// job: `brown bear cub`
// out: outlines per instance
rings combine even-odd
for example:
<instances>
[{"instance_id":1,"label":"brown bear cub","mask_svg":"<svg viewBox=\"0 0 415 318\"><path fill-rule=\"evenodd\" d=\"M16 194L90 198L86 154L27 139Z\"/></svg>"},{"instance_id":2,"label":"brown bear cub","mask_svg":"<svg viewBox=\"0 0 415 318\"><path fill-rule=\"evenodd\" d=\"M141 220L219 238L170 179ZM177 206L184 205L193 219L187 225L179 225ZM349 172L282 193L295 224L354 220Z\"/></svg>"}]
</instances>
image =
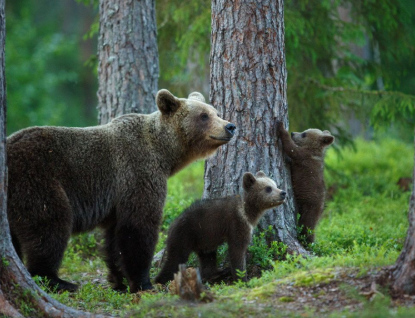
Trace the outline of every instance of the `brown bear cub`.
<instances>
[{"instance_id":1,"label":"brown bear cub","mask_svg":"<svg viewBox=\"0 0 415 318\"><path fill-rule=\"evenodd\" d=\"M253 229L266 210L276 207L284 202L286 192L278 189L274 181L267 177L261 170L255 176L248 172L243 175L243 196L234 196L217 199L208 199L196 201L179 216L170 227L167 240L167 260L154 282L163 284L173 279L174 273L178 272L178 265L187 261L191 252L195 252L199 257L202 278L205 280L217 273L216 260L216 253L218 246L226 242L228 243L232 277L237 280L237 270L245 271L245 260L247 248L250 242Z\"/></svg>"},{"instance_id":2,"label":"brown bear cub","mask_svg":"<svg viewBox=\"0 0 415 318\"><path fill-rule=\"evenodd\" d=\"M290 137L289 133L285 130L282 121L277 121L277 131L278 135L281 140L284 153L290 158L292 184L293 188L294 198L299 216L299 220L298 224L302 229L300 235L304 236L308 243L314 242L314 231L324 209L325 197L326 190L324 180L324 157L327 146L331 145L334 141L334 137L327 130L323 131L316 129L309 129L303 132L292 132Z\"/></svg>"},{"instance_id":3,"label":"brown bear cub","mask_svg":"<svg viewBox=\"0 0 415 318\"><path fill-rule=\"evenodd\" d=\"M188 98L177 98L166 90L159 90L156 101L159 110L151 114L129 114L121 116L104 125L84 128L54 127L31 127L12 134L7 140L7 158L9 170L8 215L13 244L20 257L24 257L30 274L47 278L54 289L74 291L78 286L58 278L58 270L71 234L89 231L98 226L104 228L106 261L109 271L109 280L117 290L125 290L124 277L128 282L131 292L152 288L149 272L158 236L167 189L167 178L195 160L213 154L218 147L228 142L234 134L235 126L219 117L216 110L197 92L190 94Z\"/></svg>"}]
</instances>

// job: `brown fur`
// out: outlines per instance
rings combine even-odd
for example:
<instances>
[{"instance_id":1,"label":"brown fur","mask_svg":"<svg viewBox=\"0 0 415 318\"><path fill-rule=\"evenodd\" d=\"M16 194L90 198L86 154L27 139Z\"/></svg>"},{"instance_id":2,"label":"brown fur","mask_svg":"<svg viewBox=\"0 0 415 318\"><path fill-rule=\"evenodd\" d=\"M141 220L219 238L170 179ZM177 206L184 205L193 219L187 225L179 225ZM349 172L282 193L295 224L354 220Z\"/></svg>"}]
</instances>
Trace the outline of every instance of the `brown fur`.
<instances>
[{"instance_id":1,"label":"brown fur","mask_svg":"<svg viewBox=\"0 0 415 318\"><path fill-rule=\"evenodd\" d=\"M324 158L326 147L334 142L334 138L329 131L323 131L316 129L309 129L301 133L295 132L291 133L291 137L285 129L282 122L277 121L277 131L282 143L283 149L285 153L290 159L292 184L297 210L300 216L299 221L299 225L302 229L301 235L305 235L306 241L310 243L314 241L314 230L322 214L324 206L326 190L324 180Z\"/></svg>"},{"instance_id":2,"label":"brown fur","mask_svg":"<svg viewBox=\"0 0 415 318\"><path fill-rule=\"evenodd\" d=\"M216 263L216 252L219 245L228 242L232 276L237 279L237 270L245 271L245 263L246 251L251 238L252 231L265 211L283 203L286 193L276 187L275 182L265 176L264 172L258 172L255 178L250 172L244 174L243 183L244 192L243 196L236 196L217 199L208 199L195 202L180 215L170 227L167 242L167 259L162 269L156 278L156 282L163 284L173 279L173 274L178 271L178 265L186 262L192 250L197 253L200 262L202 278L207 279L217 272Z\"/></svg>"},{"instance_id":3,"label":"brown fur","mask_svg":"<svg viewBox=\"0 0 415 318\"><path fill-rule=\"evenodd\" d=\"M15 133L7 139L7 148L9 172L8 215L14 245L20 257L24 256L30 274L46 277L59 290L75 290L77 286L58 278L58 271L70 234L88 231L100 225L105 230L106 250L106 262L109 269L109 278L115 289L126 289L121 280L126 277L131 292L152 288L149 278L149 271L159 229L166 193L167 178L192 161L212 154L219 146L228 142L233 135L234 125L219 118L214 108L204 102L203 96L199 93L192 93L188 99L178 99L166 90L160 90L156 99L159 110L151 114L130 114L122 116L105 125L85 128L45 127L31 127Z\"/></svg>"}]
</instances>

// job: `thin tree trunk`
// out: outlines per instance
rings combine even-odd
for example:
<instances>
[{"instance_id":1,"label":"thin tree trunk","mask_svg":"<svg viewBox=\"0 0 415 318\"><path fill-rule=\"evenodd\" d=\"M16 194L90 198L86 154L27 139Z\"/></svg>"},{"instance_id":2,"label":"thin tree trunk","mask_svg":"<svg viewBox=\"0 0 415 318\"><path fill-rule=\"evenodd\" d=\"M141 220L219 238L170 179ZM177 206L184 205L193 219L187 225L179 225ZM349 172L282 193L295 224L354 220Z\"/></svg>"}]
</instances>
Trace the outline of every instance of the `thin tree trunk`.
<instances>
[{"instance_id":1,"label":"thin tree trunk","mask_svg":"<svg viewBox=\"0 0 415 318\"><path fill-rule=\"evenodd\" d=\"M412 194L410 199L408 216L409 222L409 226L404 246L402 251L392 271L392 284L391 286L393 291L399 294L408 294L415 295L415 167L414 165L413 183ZM415 155L414 157L414 163L415 161ZM414 146L415 148L415 141Z\"/></svg>"},{"instance_id":2,"label":"thin tree trunk","mask_svg":"<svg viewBox=\"0 0 415 318\"><path fill-rule=\"evenodd\" d=\"M259 224L260 231L271 225L275 231L275 239L287 244L290 252L307 253L296 239L296 226L290 174L284 163L282 152L277 139L275 124L277 119L283 120L287 127L288 113L286 91L286 68L284 46L284 27L283 0L265 0L260 2L252 0L233 1L225 0L212 0L212 9L211 56L210 55L211 83L210 101L218 110L222 117L236 124L237 133L230 143L220 148L217 154L206 162L204 197L220 197L240 192L243 172L249 171L254 173L261 170L276 181L279 187L287 191L289 195L286 203L278 208L268 212Z\"/></svg>"},{"instance_id":3,"label":"thin tree trunk","mask_svg":"<svg viewBox=\"0 0 415 318\"><path fill-rule=\"evenodd\" d=\"M7 218L7 176L6 153L6 101L5 58L5 13L4 8L5 4L5 0L0 0L0 111L0 317L15 317L104 317L100 315L94 315L78 311L63 305L51 298L36 285L15 252L11 240Z\"/></svg>"},{"instance_id":4,"label":"thin tree trunk","mask_svg":"<svg viewBox=\"0 0 415 318\"><path fill-rule=\"evenodd\" d=\"M98 68L99 86L98 92L99 124L105 124L113 118L130 112L149 113L155 110L155 98L159 73L158 53L156 35L155 0L143 0L139 1L129 0L100 0L100 28L98 40L98 46L99 64Z\"/></svg>"}]
</instances>

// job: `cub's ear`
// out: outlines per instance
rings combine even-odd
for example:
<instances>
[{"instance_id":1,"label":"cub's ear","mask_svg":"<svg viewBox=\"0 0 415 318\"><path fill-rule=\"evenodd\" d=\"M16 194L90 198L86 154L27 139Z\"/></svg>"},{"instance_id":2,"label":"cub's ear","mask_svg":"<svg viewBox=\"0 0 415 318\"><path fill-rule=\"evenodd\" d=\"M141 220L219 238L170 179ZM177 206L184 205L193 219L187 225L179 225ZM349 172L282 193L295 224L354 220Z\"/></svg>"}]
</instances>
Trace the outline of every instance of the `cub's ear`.
<instances>
[{"instance_id":1,"label":"cub's ear","mask_svg":"<svg viewBox=\"0 0 415 318\"><path fill-rule=\"evenodd\" d=\"M188 99L192 99L200 101L204 103L206 102L204 97L201 93L197 92L192 92L188 97Z\"/></svg>"},{"instance_id":2,"label":"cub's ear","mask_svg":"<svg viewBox=\"0 0 415 318\"><path fill-rule=\"evenodd\" d=\"M162 114L167 115L174 114L181 105L180 100L177 98L167 90L163 89L158 91L156 98L156 102L159 109Z\"/></svg>"},{"instance_id":3,"label":"cub's ear","mask_svg":"<svg viewBox=\"0 0 415 318\"><path fill-rule=\"evenodd\" d=\"M334 137L332 136L322 136L321 139L322 144L327 145L327 146L333 143L334 141Z\"/></svg>"},{"instance_id":4,"label":"cub's ear","mask_svg":"<svg viewBox=\"0 0 415 318\"><path fill-rule=\"evenodd\" d=\"M258 178L262 178L267 176L266 175L263 171L259 171L256 173L256 177Z\"/></svg>"},{"instance_id":5,"label":"cub's ear","mask_svg":"<svg viewBox=\"0 0 415 318\"><path fill-rule=\"evenodd\" d=\"M246 172L243 177L243 186L244 190L248 190L255 184L256 180L255 176L249 172Z\"/></svg>"}]
</instances>

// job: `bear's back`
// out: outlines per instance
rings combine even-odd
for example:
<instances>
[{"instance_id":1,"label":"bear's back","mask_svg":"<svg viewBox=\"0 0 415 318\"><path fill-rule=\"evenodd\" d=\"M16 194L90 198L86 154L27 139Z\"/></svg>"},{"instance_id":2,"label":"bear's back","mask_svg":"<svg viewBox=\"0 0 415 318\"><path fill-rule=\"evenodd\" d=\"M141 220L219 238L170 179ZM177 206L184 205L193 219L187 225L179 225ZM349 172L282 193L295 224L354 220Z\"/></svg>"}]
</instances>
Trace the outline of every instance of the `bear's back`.
<instances>
[{"instance_id":1,"label":"bear's back","mask_svg":"<svg viewBox=\"0 0 415 318\"><path fill-rule=\"evenodd\" d=\"M181 233L187 237L186 240L193 242L195 250L213 250L219 245L227 241L229 235L236 223L240 221L238 209L242 204L240 196L235 196L217 199L205 199L196 201L181 214L176 220L172 226L169 235L175 235Z\"/></svg>"}]
</instances>

